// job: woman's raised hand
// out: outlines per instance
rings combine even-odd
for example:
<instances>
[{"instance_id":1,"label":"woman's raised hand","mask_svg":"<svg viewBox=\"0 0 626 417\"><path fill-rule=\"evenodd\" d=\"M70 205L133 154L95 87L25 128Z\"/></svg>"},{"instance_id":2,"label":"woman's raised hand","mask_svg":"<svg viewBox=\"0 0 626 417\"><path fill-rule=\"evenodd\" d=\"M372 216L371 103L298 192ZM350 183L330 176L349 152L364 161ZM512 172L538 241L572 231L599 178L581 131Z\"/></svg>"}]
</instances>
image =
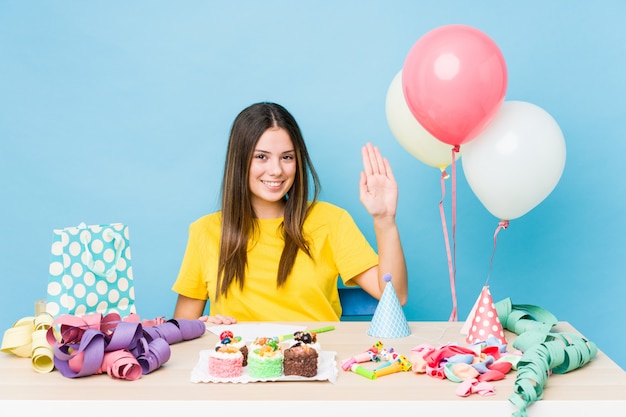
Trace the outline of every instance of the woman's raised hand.
<instances>
[{"instance_id":1,"label":"woman's raised hand","mask_svg":"<svg viewBox=\"0 0 626 417\"><path fill-rule=\"evenodd\" d=\"M366 209L373 217L378 218L388 217L395 218L398 196L398 187L390 165L387 159L382 156L378 148L370 143L368 143L362 148L363 168L360 177L360 200Z\"/></svg>"}]
</instances>

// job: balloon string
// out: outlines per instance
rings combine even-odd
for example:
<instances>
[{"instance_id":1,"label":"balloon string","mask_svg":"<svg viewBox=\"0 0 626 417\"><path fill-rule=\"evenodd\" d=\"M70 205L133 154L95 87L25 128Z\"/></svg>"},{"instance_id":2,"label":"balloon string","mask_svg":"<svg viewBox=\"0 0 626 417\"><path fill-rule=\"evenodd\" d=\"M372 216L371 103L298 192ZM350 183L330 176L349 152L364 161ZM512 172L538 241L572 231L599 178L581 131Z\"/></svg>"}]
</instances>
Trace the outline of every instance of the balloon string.
<instances>
[{"instance_id":1,"label":"balloon string","mask_svg":"<svg viewBox=\"0 0 626 417\"><path fill-rule=\"evenodd\" d=\"M456 157L455 153L458 153L460 148L458 144L452 148L452 180L451 178L452 186L452 217L453 253L454 273L456 277Z\"/></svg>"},{"instance_id":2,"label":"balloon string","mask_svg":"<svg viewBox=\"0 0 626 417\"><path fill-rule=\"evenodd\" d=\"M505 229L507 229L509 225L509 221L507 220L503 220L501 221L500 221L494 233L494 246L492 254L490 261L489 271L487 277L485 286L486 285L488 285L491 270L493 265L493 261L495 254L496 250L497 236L500 230Z\"/></svg>"},{"instance_id":3,"label":"balloon string","mask_svg":"<svg viewBox=\"0 0 626 417\"><path fill-rule=\"evenodd\" d=\"M452 298L453 308L450 316L449 321L457 321L457 307L455 283L454 272L452 265L452 261L449 241L444 210L443 203L445 195L445 180L449 177L446 171L442 169L441 182L441 187L442 193L441 199L439 203L440 214L441 218L444 237L446 247L446 251L448 260L448 266L450 277L450 283Z\"/></svg>"},{"instance_id":4,"label":"balloon string","mask_svg":"<svg viewBox=\"0 0 626 417\"><path fill-rule=\"evenodd\" d=\"M452 149L451 155L452 163L452 176L451 180L452 188L452 241L453 247L452 254L453 266L453 270L454 282L456 279L456 212L456 155L460 150L460 145L455 145ZM456 299L454 307L451 317L456 322L458 319L456 307Z\"/></svg>"}]
</instances>

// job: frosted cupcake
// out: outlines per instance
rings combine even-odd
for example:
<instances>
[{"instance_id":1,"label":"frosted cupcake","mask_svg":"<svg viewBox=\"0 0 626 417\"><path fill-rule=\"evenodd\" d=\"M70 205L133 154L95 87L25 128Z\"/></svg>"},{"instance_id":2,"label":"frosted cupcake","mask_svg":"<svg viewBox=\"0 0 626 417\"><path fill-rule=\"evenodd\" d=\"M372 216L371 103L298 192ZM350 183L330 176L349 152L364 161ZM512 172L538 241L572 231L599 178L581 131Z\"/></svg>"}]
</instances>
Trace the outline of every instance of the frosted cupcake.
<instances>
[{"instance_id":1,"label":"frosted cupcake","mask_svg":"<svg viewBox=\"0 0 626 417\"><path fill-rule=\"evenodd\" d=\"M294 334L293 340L289 342L290 347L300 345L306 345L311 348L316 349L318 352L321 348L320 343L318 342L316 333L307 331L295 331Z\"/></svg>"},{"instance_id":2,"label":"frosted cupcake","mask_svg":"<svg viewBox=\"0 0 626 417\"><path fill-rule=\"evenodd\" d=\"M220 333L220 341L216 345L216 349L222 346L232 346L240 350L243 356L243 367L247 366L248 352L248 348L247 346L240 336L234 336L232 332L227 330Z\"/></svg>"},{"instance_id":3,"label":"frosted cupcake","mask_svg":"<svg viewBox=\"0 0 626 417\"><path fill-rule=\"evenodd\" d=\"M243 372L243 356L240 350L236 346L222 345L209 353L208 364L208 369L209 375L219 378L235 378L241 376Z\"/></svg>"},{"instance_id":4,"label":"frosted cupcake","mask_svg":"<svg viewBox=\"0 0 626 417\"><path fill-rule=\"evenodd\" d=\"M276 378L282 376L283 371L282 367L283 359L283 353L278 341L274 338L258 338L249 346L248 361L247 365L248 373L251 378L266 379Z\"/></svg>"},{"instance_id":5,"label":"frosted cupcake","mask_svg":"<svg viewBox=\"0 0 626 417\"><path fill-rule=\"evenodd\" d=\"M320 345L317 341L316 334L313 332L298 331L294 333L294 338L291 342L291 346L283 351L283 373L287 376L291 375L307 377L313 377L317 375L318 371L318 362Z\"/></svg>"}]
</instances>

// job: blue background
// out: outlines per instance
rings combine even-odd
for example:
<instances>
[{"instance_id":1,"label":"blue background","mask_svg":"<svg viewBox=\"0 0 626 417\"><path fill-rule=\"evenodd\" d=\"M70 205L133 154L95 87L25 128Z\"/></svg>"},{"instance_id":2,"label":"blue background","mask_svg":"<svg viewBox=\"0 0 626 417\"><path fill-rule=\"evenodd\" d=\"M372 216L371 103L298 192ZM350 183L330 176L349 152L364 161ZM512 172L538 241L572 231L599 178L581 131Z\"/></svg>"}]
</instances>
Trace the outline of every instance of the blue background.
<instances>
[{"instance_id":1,"label":"blue background","mask_svg":"<svg viewBox=\"0 0 626 417\"><path fill-rule=\"evenodd\" d=\"M323 199L347 208L374 244L372 222L357 198L361 146L369 140L378 145L391 162L400 187L399 224L408 261L411 290L405 312L409 320L448 320L451 310L451 294L446 253L438 205L441 198L440 172L412 157L392 136L385 115L385 99L388 87L414 43L432 28L455 23L470 25L488 34L502 50L508 69L507 100L523 100L538 105L554 117L564 133L567 149L566 165L558 186L542 203L499 233L492 269L493 237L498 221L477 200L463 177L462 157L457 167L456 282L460 319L464 321L488 276L494 301L509 297L515 304L537 304L573 325L626 369L623 259L626 254L624 181L619 167L625 150L626 3L617 0L592 2L552 1L319 1L16 1L0 0L0 282L0 328L7 329L19 318L33 314L33 301L45 297L53 229L76 225L121 222L129 224L138 312L144 318L172 315L176 295L170 290L183 256L189 224L203 214L216 210L226 141L232 120L243 107L260 100L276 101L289 108L300 123L323 185ZM444 203L451 231L451 181L447 181Z\"/></svg>"}]
</instances>

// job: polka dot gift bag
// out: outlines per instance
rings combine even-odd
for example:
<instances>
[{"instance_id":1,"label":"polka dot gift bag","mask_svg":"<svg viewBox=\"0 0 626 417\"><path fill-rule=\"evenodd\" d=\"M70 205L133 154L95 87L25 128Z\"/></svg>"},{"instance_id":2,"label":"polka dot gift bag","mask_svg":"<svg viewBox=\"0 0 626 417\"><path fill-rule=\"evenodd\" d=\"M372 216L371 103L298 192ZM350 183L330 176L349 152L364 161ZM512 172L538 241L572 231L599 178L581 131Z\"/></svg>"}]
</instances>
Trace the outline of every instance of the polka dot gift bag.
<instances>
[{"instance_id":1,"label":"polka dot gift bag","mask_svg":"<svg viewBox=\"0 0 626 417\"><path fill-rule=\"evenodd\" d=\"M70 314L80 316L93 313L100 313L104 315L114 312L123 317L135 312L133 278L129 240L128 226L120 223L87 226L83 223L78 226L53 230L53 238L46 303L46 311L54 317L63 314Z\"/></svg>"}]
</instances>

